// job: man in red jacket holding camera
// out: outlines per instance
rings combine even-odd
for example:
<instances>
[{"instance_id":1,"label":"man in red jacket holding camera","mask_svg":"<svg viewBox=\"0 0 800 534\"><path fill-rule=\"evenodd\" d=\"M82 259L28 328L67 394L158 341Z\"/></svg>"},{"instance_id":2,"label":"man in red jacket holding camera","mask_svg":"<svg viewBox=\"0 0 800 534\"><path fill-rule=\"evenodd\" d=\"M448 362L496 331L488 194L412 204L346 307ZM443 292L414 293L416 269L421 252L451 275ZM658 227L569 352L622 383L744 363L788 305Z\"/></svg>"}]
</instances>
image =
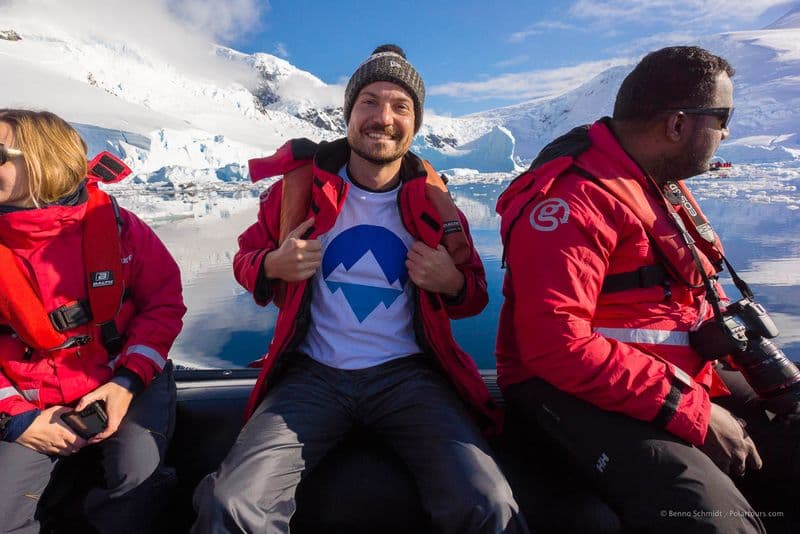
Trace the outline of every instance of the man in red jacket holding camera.
<instances>
[{"instance_id":1,"label":"man in red jacket holding camera","mask_svg":"<svg viewBox=\"0 0 800 534\"><path fill-rule=\"evenodd\" d=\"M511 411L544 428L591 477L628 529L650 531L763 531L761 520L732 480L756 476L781 431L795 417L788 412L771 421L741 374L713 361L731 353L738 364L767 341L757 336L743 340L747 350L727 350L724 344L742 333L731 322L734 315L716 278L726 260L718 238L682 181L709 170L709 160L727 135L733 108L732 67L723 59L697 47L670 47L648 54L622 82L612 116L573 130L544 148L527 172L514 181L498 202L507 268L497 347L498 378ZM781 354L762 351L764 361L781 361L774 391L768 377L750 373L747 381L769 397L768 409L791 412L797 405L796 368ZM773 472L787 469L788 463L772 462ZM708 348L719 342L724 346L720 355ZM748 433L765 437L756 443Z\"/></svg>"}]
</instances>

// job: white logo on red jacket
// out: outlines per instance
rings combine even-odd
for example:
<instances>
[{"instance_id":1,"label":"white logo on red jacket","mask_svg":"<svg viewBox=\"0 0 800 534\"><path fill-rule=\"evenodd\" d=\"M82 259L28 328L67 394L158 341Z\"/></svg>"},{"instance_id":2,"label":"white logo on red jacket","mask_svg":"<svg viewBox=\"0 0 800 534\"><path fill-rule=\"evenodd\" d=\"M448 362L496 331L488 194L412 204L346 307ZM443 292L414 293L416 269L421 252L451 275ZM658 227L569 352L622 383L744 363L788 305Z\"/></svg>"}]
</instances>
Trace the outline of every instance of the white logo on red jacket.
<instances>
[{"instance_id":1,"label":"white logo on red jacket","mask_svg":"<svg viewBox=\"0 0 800 534\"><path fill-rule=\"evenodd\" d=\"M570 211L569 207L566 202L558 198L551 198L539 202L533 209L530 216L530 222L533 228L540 231L553 231L561 224L567 222Z\"/></svg>"}]
</instances>

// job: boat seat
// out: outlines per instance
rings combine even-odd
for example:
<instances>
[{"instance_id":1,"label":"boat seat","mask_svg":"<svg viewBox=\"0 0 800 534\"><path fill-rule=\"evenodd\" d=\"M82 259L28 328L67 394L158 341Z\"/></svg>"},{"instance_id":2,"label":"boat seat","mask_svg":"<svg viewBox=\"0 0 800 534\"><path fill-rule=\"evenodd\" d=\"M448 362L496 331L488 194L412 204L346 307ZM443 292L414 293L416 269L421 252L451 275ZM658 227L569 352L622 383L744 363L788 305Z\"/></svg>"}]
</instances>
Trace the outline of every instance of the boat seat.
<instances>
[{"instance_id":1,"label":"boat seat","mask_svg":"<svg viewBox=\"0 0 800 534\"><path fill-rule=\"evenodd\" d=\"M425 532L429 530L411 474L394 452L378 439L364 432L356 431L326 457L323 461L299 486L297 497L298 509L292 520L292 533L374 532L391 533ZM191 502L192 493L200 478L216 469L233 443L241 427L241 415L255 378L252 370L225 371L177 371L176 376L179 389L177 411L177 430L168 454L168 464L176 469L178 480L164 525L164 532L187 532L194 518ZM570 470L566 459L562 462L556 448L543 443L525 443L532 437L509 421L509 434L491 443L532 529L580 532L613 532L621 530L618 518L605 503L588 489L585 480ZM485 373L484 378L496 398L500 401L494 373ZM527 454L537 446L537 455Z\"/></svg>"}]
</instances>

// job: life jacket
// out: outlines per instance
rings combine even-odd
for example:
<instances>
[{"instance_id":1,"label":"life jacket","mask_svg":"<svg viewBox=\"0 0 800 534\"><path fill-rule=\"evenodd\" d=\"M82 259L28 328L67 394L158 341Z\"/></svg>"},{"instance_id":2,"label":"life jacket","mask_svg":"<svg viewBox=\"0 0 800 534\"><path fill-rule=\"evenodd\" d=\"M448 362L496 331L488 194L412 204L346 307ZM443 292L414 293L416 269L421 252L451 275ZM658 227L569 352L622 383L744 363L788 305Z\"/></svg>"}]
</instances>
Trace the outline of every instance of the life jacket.
<instances>
[{"instance_id":1,"label":"life jacket","mask_svg":"<svg viewBox=\"0 0 800 534\"><path fill-rule=\"evenodd\" d=\"M304 221L309 212L313 179L313 158L320 145L305 138L289 140L270 157L250 159L248 163L251 179L254 183L268 177L274 176L274 169L290 169L284 172L281 202L279 245L283 243L290 232ZM466 262L470 256L470 246L459 220L457 209L448 191L444 180L428 161L422 160L427 174L425 188L426 196L436 209L442 221L443 231L441 242L448 252L456 265ZM274 301L280 307L285 297L286 283L277 283L274 292Z\"/></svg>"},{"instance_id":2,"label":"life jacket","mask_svg":"<svg viewBox=\"0 0 800 534\"><path fill-rule=\"evenodd\" d=\"M99 189L99 183L116 183L132 173L124 162L108 152L102 152L89 162L86 183L88 198L83 225L83 253L88 293L88 304L78 302L51 312L46 309L29 275L24 272L14 254L9 248L0 243L0 269L4 273L0 280L0 323L7 324L25 344L34 349L49 351L85 343L89 341L82 336L69 336L63 332L91 321L101 329L103 343L111 355L118 352L123 343L113 321L120 309L125 291L125 283L120 255L120 240L121 220L118 206L112 197Z\"/></svg>"},{"instance_id":3,"label":"life jacket","mask_svg":"<svg viewBox=\"0 0 800 534\"><path fill-rule=\"evenodd\" d=\"M658 265L644 267L633 272L610 275L603 284L603 292L615 291L663 284L668 277L691 287L703 287L703 278L691 249L692 244L704 253L698 256L707 274L713 275L721 271L723 262L722 245L691 194L682 182L668 182L659 188L651 178L642 173L643 179L606 172L601 162L588 151L592 144L588 125L575 128L546 146L535 159L528 171L517 177L498 200L498 206L505 204L518 204L504 211L518 214L502 225L501 235L504 248L503 261L511 231L527 205L545 198L557 178L567 173L578 174L600 186L632 211L642 224L661 260Z\"/></svg>"}]
</instances>

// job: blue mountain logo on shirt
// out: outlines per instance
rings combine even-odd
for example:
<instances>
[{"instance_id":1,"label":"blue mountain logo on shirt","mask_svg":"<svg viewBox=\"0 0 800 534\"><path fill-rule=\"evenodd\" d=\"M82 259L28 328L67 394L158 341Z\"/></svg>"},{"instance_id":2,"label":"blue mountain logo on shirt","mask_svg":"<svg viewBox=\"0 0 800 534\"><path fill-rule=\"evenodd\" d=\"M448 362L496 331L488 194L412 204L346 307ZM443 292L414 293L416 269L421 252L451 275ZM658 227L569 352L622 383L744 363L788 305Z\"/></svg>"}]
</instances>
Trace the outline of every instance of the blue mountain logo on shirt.
<instances>
[{"instance_id":1,"label":"blue mountain logo on shirt","mask_svg":"<svg viewBox=\"0 0 800 534\"><path fill-rule=\"evenodd\" d=\"M322 275L331 293L341 290L359 322L363 322L381 303L388 309L402 292L408 278L405 262L408 249L399 237L384 227L369 225L359 225L344 231L334 238L327 246L322 263ZM348 282L348 273L358 277L360 282L372 282L368 284ZM336 269L341 265L345 272ZM357 265L357 272L350 272Z\"/></svg>"}]
</instances>

